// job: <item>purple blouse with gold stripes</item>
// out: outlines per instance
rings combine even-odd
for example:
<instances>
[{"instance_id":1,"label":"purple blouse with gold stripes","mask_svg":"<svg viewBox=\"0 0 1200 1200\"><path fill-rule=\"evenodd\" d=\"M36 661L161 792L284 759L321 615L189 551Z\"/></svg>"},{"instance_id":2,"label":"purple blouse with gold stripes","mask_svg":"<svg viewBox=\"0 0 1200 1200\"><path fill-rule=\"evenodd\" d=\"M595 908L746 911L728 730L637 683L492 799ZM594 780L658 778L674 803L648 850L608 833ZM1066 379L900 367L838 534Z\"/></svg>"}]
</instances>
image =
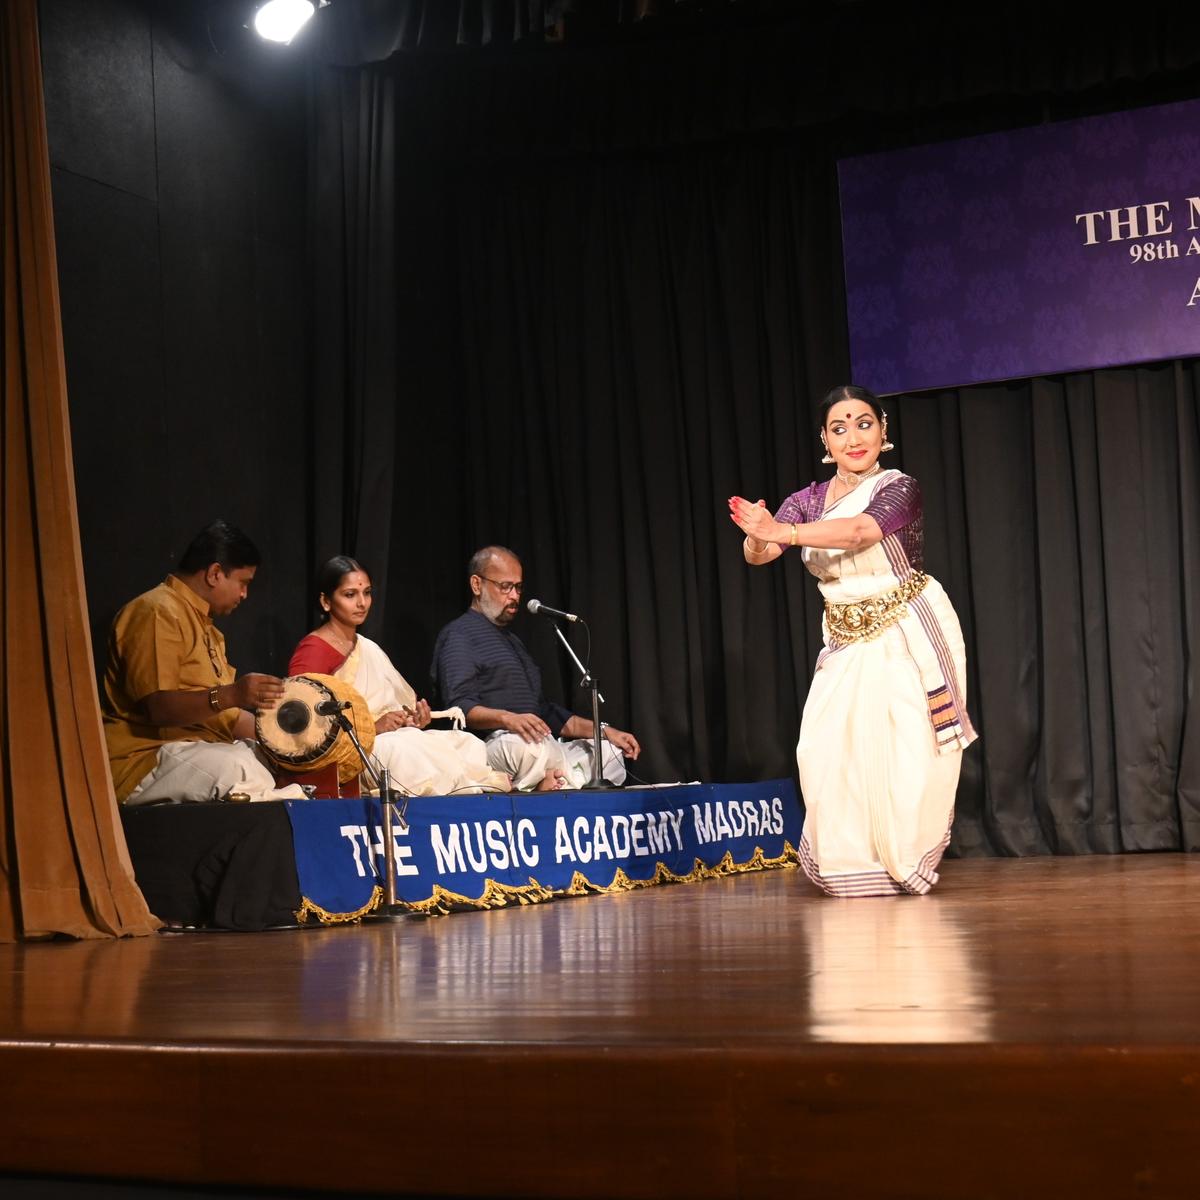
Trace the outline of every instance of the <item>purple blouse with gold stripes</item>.
<instances>
[{"instance_id":1,"label":"purple blouse with gold stripes","mask_svg":"<svg viewBox=\"0 0 1200 1200\"><path fill-rule=\"evenodd\" d=\"M921 570L923 563L923 512L920 486L912 476L898 474L880 486L863 511L875 519L886 538L894 537L912 570ZM775 519L783 523L809 523L820 520L825 516L826 497L830 480L813 483L788 497L775 513Z\"/></svg>"}]
</instances>

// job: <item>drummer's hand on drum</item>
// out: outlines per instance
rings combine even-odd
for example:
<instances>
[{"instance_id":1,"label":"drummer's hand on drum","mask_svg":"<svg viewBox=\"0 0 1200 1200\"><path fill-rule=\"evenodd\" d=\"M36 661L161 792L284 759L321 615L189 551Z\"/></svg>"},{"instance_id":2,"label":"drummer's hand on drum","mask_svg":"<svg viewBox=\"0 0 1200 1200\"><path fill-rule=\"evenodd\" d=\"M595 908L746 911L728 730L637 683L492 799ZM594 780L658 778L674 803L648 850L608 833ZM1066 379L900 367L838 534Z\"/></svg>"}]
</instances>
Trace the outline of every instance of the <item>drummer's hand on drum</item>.
<instances>
[{"instance_id":1,"label":"drummer's hand on drum","mask_svg":"<svg viewBox=\"0 0 1200 1200\"><path fill-rule=\"evenodd\" d=\"M237 678L233 686L238 707L249 710L268 710L275 707L284 694L284 685L282 680L274 676L260 673L248 673Z\"/></svg>"},{"instance_id":2,"label":"drummer's hand on drum","mask_svg":"<svg viewBox=\"0 0 1200 1200\"><path fill-rule=\"evenodd\" d=\"M534 744L552 736L550 729L542 719L535 714L529 713L518 713L508 712L506 716L504 727L507 731L518 734L526 743Z\"/></svg>"}]
</instances>

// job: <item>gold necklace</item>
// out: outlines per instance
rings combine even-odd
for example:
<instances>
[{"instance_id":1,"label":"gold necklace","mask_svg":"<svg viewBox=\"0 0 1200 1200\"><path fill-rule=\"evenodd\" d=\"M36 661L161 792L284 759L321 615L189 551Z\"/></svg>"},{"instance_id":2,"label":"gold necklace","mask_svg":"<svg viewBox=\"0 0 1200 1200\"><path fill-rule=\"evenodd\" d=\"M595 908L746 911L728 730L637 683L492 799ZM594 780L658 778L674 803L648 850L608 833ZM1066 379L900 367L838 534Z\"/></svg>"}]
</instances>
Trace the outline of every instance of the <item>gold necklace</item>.
<instances>
[{"instance_id":1,"label":"gold necklace","mask_svg":"<svg viewBox=\"0 0 1200 1200\"><path fill-rule=\"evenodd\" d=\"M356 641L356 635L348 641L344 641L339 637L335 641L335 632L331 624L326 624L326 640L337 649L347 655L353 651Z\"/></svg>"},{"instance_id":2,"label":"gold necklace","mask_svg":"<svg viewBox=\"0 0 1200 1200\"><path fill-rule=\"evenodd\" d=\"M203 635L206 649L217 680L220 681L223 674L223 665L218 654L215 646L211 638L209 629L205 628Z\"/></svg>"}]
</instances>

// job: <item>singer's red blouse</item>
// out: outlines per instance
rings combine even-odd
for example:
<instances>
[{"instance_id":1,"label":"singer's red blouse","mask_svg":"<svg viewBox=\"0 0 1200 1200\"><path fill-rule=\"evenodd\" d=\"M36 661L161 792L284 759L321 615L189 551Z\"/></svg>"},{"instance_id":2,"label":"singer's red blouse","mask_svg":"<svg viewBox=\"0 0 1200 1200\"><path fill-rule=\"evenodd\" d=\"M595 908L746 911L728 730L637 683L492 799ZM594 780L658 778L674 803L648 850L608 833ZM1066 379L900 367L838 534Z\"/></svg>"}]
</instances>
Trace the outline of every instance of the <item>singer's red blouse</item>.
<instances>
[{"instance_id":1,"label":"singer's red blouse","mask_svg":"<svg viewBox=\"0 0 1200 1200\"><path fill-rule=\"evenodd\" d=\"M329 642L315 634L309 634L300 641L294 650L288 665L288 676L309 673L334 674L348 656L335 648Z\"/></svg>"}]
</instances>

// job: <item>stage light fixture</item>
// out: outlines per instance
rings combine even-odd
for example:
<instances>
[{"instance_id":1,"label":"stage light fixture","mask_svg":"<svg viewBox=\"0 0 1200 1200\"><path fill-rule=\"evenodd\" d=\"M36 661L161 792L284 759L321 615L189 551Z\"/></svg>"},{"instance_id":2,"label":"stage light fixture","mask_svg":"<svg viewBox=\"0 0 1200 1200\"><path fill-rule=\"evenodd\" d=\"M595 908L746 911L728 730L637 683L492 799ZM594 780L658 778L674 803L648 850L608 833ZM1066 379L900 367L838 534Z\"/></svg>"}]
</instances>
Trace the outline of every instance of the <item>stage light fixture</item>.
<instances>
[{"instance_id":1,"label":"stage light fixture","mask_svg":"<svg viewBox=\"0 0 1200 1200\"><path fill-rule=\"evenodd\" d=\"M254 29L264 39L288 45L313 16L317 6L314 0L268 0L258 8L254 18Z\"/></svg>"}]
</instances>

